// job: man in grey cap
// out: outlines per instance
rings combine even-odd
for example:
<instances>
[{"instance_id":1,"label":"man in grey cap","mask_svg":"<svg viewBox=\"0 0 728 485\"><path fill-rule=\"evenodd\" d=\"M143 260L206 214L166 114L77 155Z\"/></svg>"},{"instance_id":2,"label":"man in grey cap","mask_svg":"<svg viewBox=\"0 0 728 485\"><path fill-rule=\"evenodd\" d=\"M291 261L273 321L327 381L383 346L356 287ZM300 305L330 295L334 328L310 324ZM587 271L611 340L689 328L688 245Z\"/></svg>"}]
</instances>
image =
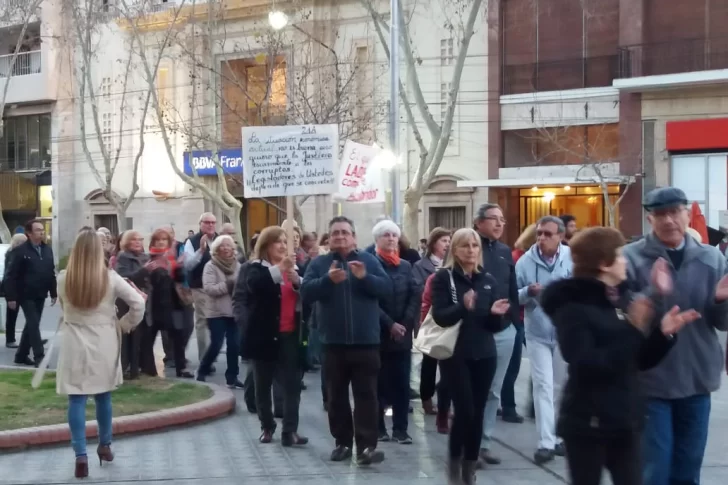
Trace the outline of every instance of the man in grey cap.
<instances>
[{"instance_id":1,"label":"man in grey cap","mask_svg":"<svg viewBox=\"0 0 728 485\"><path fill-rule=\"evenodd\" d=\"M712 392L719 388L723 364L722 353L715 329L728 330L728 281L726 260L716 248L698 243L685 234L689 221L688 200L683 190L664 186L648 193L644 202L652 232L640 240L627 245L622 251L628 262L628 289L633 293L659 293L660 307L656 311L656 318L675 305L685 310L695 309L702 317L681 329L671 351L657 367L642 373L642 389L647 398L646 425L643 439L644 467L644 485L699 484L701 467L707 439Z\"/></svg>"}]
</instances>

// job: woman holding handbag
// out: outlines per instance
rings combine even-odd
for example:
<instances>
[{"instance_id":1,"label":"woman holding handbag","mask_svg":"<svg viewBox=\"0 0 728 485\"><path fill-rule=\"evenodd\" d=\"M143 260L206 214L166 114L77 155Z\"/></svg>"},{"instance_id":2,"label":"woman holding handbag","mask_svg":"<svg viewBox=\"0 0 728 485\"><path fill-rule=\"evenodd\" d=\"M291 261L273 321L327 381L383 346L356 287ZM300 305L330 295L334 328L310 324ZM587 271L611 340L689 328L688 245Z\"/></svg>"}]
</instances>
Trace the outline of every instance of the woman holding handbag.
<instances>
[{"instance_id":1,"label":"woman holding handbag","mask_svg":"<svg viewBox=\"0 0 728 485\"><path fill-rule=\"evenodd\" d=\"M120 359L120 332L128 333L141 322L144 311L144 295L135 287L106 266L102 242L93 229L84 227L78 235L69 258L67 270L61 272L58 278L58 294L63 312L62 321L58 332L60 350L56 378L56 387L59 394L68 395L69 404L68 415L72 446L75 453L75 477L82 478L88 476L88 461L86 447L86 403L89 396L94 396L99 440L97 452L100 463L113 461L114 455L111 450L112 428L111 392L123 383ZM117 323L115 308L117 298L125 302L129 310ZM34 380L34 386L39 384L50 355L50 350Z\"/></svg>"},{"instance_id":2,"label":"woman holding handbag","mask_svg":"<svg viewBox=\"0 0 728 485\"><path fill-rule=\"evenodd\" d=\"M493 333L503 329L504 321L502 317L509 309L508 299L499 299L498 295L507 293L499 290L497 280L481 270L482 248L480 238L472 228L464 228L454 232L449 252L442 270L438 271L432 279L431 316L437 325L444 328L460 326L451 358L441 361L441 370L447 382L454 408L454 416L449 438L448 475L448 485L472 485L475 481L475 472L478 461L486 400L496 369L496 351Z\"/></svg>"}]
</instances>

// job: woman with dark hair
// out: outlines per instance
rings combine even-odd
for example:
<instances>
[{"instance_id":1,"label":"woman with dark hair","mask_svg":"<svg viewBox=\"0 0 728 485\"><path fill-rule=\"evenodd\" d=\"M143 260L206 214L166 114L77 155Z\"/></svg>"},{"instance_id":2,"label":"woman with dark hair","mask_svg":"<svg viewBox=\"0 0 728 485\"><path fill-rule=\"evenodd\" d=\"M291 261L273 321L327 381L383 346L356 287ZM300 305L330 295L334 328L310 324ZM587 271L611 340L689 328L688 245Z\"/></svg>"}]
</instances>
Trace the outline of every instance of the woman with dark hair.
<instances>
[{"instance_id":1,"label":"woman with dark hair","mask_svg":"<svg viewBox=\"0 0 728 485\"><path fill-rule=\"evenodd\" d=\"M670 350L681 327L700 317L694 310L683 311L675 306L661 318L655 318L654 302L639 296L623 309L619 301L617 288L626 278L626 260L622 253L624 238L615 228L595 227L576 234L570 242L574 277L553 282L543 292L541 299L543 309L556 327L558 343L569 370L558 421L557 433L564 441L572 485L599 485L604 467L609 471L614 485L642 485L641 436L645 411L638 378L638 373L656 366ZM653 269L653 285L657 294L664 294L669 287L670 275L664 260L658 260Z\"/></svg>"},{"instance_id":2,"label":"woman with dark hair","mask_svg":"<svg viewBox=\"0 0 728 485\"><path fill-rule=\"evenodd\" d=\"M436 375L439 361L423 354L420 375L420 386L419 390L424 412L428 415L437 415L436 421L438 432L446 434L449 428L448 417L450 400L442 381L436 387ZM438 227L431 231L427 240L426 250L423 258L413 265L413 276L419 288L424 301L425 286L428 279L443 263L450 245L451 231ZM437 389L437 411L433 404L432 399ZM429 310L429 303L425 315ZM429 301L429 294L426 299Z\"/></svg>"}]
</instances>

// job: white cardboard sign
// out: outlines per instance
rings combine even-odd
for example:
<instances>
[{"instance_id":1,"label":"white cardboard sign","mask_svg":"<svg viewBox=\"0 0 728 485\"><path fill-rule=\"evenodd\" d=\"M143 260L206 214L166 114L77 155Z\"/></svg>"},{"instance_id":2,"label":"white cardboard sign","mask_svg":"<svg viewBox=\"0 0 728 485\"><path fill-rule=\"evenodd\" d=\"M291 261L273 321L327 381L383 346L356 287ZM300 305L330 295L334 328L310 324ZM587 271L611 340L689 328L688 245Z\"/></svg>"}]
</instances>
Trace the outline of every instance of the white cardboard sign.
<instances>
[{"instance_id":1,"label":"white cardboard sign","mask_svg":"<svg viewBox=\"0 0 728 485\"><path fill-rule=\"evenodd\" d=\"M381 148L375 144L370 146L347 140L344 147L339 172L336 199L353 203L380 203L385 201L385 192L383 182L382 169L374 166L372 162L376 155L381 152Z\"/></svg>"},{"instance_id":2,"label":"white cardboard sign","mask_svg":"<svg viewBox=\"0 0 728 485\"><path fill-rule=\"evenodd\" d=\"M242 138L244 198L333 194L336 190L336 169L338 165L338 125L310 125L247 127L242 127Z\"/></svg>"}]
</instances>

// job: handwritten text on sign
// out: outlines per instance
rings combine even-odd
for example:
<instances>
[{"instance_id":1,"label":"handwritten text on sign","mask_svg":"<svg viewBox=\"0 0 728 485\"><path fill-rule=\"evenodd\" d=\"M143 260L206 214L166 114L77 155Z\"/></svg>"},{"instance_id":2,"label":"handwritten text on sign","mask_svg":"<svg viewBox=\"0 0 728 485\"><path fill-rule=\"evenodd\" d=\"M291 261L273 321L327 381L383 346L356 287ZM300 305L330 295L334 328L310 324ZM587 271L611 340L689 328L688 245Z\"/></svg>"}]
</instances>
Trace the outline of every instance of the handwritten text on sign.
<instances>
[{"instance_id":1,"label":"handwritten text on sign","mask_svg":"<svg viewBox=\"0 0 728 485\"><path fill-rule=\"evenodd\" d=\"M385 193L382 181L382 171L380 167L374 166L372 162L381 149L378 145L369 146L347 140L344 147L339 173L338 188L336 198L347 202L364 203L385 202Z\"/></svg>"},{"instance_id":2,"label":"handwritten text on sign","mask_svg":"<svg viewBox=\"0 0 728 485\"><path fill-rule=\"evenodd\" d=\"M336 192L336 168L338 164L338 125L302 125L296 126L242 127L244 176L244 198L330 194Z\"/></svg>"}]
</instances>

